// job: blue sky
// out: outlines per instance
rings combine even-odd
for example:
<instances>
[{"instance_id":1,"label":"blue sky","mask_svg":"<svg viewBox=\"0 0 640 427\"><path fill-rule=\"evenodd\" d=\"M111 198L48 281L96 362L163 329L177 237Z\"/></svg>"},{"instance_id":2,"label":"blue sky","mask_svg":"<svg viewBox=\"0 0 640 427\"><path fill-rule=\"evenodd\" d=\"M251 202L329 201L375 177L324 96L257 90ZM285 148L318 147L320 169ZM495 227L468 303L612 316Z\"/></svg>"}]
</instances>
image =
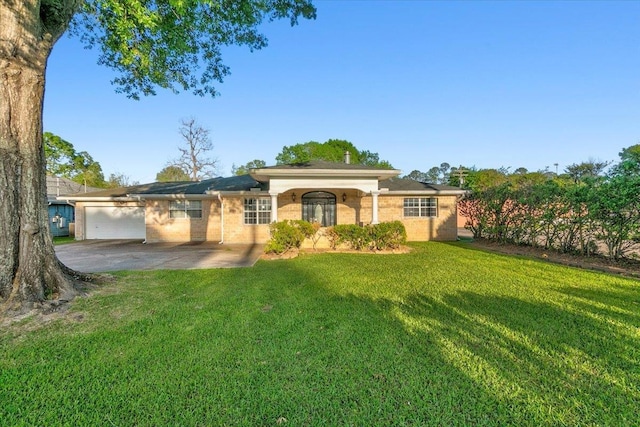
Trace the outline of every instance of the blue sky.
<instances>
[{"instance_id":1,"label":"blue sky","mask_svg":"<svg viewBox=\"0 0 640 427\"><path fill-rule=\"evenodd\" d=\"M317 1L318 18L293 27L283 21L263 25L270 45L261 51L232 47L224 50L224 60L233 73L217 86L220 97L203 98L187 93L175 94L160 89L157 96L134 101L114 92L112 70L96 64L97 51L84 49L77 39L64 37L55 46L48 63L43 128L72 142L77 150L86 150L101 164L105 174L122 173L136 181L151 182L168 161L178 156L180 119L194 117L210 131L221 175L228 176L232 167L259 158L272 165L283 147L312 140L322 142L332 138L349 140L360 149L375 152L405 174L417 169L424 171L443 162L480 168L523 167L532 170L560 168L589 159L616 161L621 150L640 141L640 1L556 2Z\"/></svg>"}]
</instances>

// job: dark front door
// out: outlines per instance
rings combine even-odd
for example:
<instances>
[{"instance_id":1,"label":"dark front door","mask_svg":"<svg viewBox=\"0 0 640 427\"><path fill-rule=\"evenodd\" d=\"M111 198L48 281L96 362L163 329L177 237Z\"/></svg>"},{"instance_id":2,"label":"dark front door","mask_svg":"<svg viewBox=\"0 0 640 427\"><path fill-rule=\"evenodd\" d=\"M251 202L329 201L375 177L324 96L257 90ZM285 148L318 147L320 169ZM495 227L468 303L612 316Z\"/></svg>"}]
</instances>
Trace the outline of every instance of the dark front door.
<instances>
[{"instance_id":1,"label":"dark front door","mask_svg":"<svg viewBox=\"0 0 640 427\"><path fill-rule=\"evenodd\" d=\"M302 197L302 219L312 223L317 222L323 227L336 225L336 197L333 193L319 191L306 193Z\"/></svg>"}]
</instances>

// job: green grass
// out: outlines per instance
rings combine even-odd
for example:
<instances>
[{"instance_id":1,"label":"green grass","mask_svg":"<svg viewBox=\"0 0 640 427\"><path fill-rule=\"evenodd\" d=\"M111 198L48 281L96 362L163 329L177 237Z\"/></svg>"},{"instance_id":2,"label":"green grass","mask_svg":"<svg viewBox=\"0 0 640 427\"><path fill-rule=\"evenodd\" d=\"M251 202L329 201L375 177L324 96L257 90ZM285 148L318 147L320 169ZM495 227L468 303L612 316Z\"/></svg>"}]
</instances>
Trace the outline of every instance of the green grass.
<instances>
[{"instance_id":1,"label":"green grass","mask_svg":"<svg viewBox=\"0 0 640 427\"><path fill-rule=\"evenodd\" d=\"M58 245L72 243L76 242L75 237L71 236L55 236L57 237L53 237L53 241L54 245Z\"/></svg>"},{"instance_id":2,"label":"green grass","mask_svg":"<svg viewBox=\"0 0 640 427\"><path fill-rule=\"evenodd\" d=\"M293 260L259 262L254 268L188 271L118 272L118 281L87 298L77 300L67 320L32 329L28 320L0 333L0 425L233 425L382 425L518 425L638 425L640 401L640 282L526 259L476 251L465 244L424 243L414 245L414 252L402 255L344 254L303 255Z\"/></svg>"}]
</instances>

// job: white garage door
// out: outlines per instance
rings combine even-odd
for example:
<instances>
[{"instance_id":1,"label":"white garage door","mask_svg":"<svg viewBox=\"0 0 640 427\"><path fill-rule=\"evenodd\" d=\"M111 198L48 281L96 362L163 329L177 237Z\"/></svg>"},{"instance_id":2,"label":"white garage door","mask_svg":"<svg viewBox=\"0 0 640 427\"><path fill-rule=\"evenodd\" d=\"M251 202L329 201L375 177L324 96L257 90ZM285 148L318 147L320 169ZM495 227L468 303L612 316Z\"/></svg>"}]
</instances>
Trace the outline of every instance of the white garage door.
<instances>
[{"instance_id":1,"label":"white garage door","mask_svg":"<svg viewBox=\"0 0 640 427\"><path fill-rule=\"evenodd\" d=\"M144 239L146 236L144 207L85 207L86 239Z\"/></svg>"}]
</instances>

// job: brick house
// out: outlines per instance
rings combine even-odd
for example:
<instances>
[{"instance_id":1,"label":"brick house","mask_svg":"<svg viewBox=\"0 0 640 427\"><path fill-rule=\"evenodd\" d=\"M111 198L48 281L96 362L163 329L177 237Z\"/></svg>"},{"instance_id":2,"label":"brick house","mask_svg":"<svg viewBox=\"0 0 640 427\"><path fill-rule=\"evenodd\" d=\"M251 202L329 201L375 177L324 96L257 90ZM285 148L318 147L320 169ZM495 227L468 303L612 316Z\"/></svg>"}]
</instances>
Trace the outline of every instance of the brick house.
<instances>
[{"instance_id":1,"label":"brick house","mask_svg":"<svg viewBox=\"0 0 640 427\"><path fill-rule=\"evenodd\" d=\"M263 243L269 239L269 223L287 219L301 219L327 226L338 224L370 224L399 220L404 223L409 241L452 240L457 239L457 200L465 191L450 186L429 184L398 178L400 171L343 163L332 163L319 161L292 165L279 165L251 170L249 175L209 179L198 182L180 182L154 183L63 197L76 205L76 239L143 239L150 243L168 242L215 241L222 243Z\"/></svg>"}]
</instances>

